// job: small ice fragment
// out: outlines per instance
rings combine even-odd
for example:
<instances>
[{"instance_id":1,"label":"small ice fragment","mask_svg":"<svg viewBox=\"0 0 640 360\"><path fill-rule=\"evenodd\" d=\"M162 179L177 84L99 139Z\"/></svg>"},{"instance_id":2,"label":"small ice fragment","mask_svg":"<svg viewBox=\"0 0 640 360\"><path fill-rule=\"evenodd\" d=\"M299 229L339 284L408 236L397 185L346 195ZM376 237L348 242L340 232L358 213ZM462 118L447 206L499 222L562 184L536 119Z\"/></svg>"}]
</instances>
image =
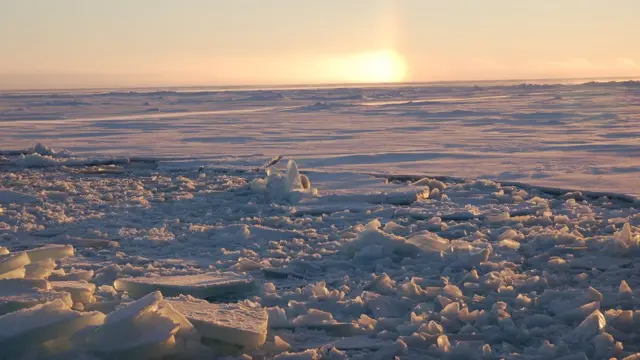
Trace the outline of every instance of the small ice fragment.
<instances>
[{"instance_id":1,"label":"small ice fragment","mask_svg":"<svg viewBox=\"0 0 640 360\"><path fill-rule=\"evenodd\" d=\"M414 245L426 252L444 252L449 248L450 244L449 240L441 237L434 233L427 231L423 231L412 236L407 239L407 243L413 244Z\"/></svg>"},{"instance_id":2,"label":"small ice fragment","mask_svg":"<svg viewBox=\"0 0 640 360\"><path fill-rule=\"evenodd\" d=\"M230 273L213 273L193 275L167 276L124 278L117 279L114 284L115 288L120 291L127 291L130 296L137 298L156 290L161 291L164 295L169 297L183 295L190 295L198 298L211 299L222 296L233 295L241 296L254 290L254 279L249 276L241 275L229 272Z\"/></svg>"},{"instance_id":3,"label":"small ice fragment","mask_svg":"<svg viewBox=\"0 0 640 360\"><path fill-rule=\"evenodd\" d=\"M311 189L311 184L309 179L306 175L302 174L300 174L300 181L303 189L307 190Z\"/></svg>"},{"instance_id":4,"label":"small ice fragment","mask_svg":"<svg viewBox=\"0 0 640 360\"><path fill-rule=\"evenodd\" d=\"M175 310L186 317L203 337L250 348L257 348L263 345L266 339L267 331L268 316L265 308L252 308L240 303L236 304L216 304L193 298L181 297L166 300Z\"/></svg>"},{"instance_id":5,"label":"small ice fragment","mask_svg":"<svg viewBox=\"0 0 640 360\"><path fill-rule=\"evenodd\" d=\"M603 314L598 310L596 310L588 316L581 324L568 334L566 339L570 342L577 343L584 343L589 341L603 330L606 325L606 320Z\"/></svg>"},{"instance_id":6,"label":"small ice fragment","mask_svg":"<svg viewBox=\"0 0 640 360\"><path fill-rule=\"evenodd\" d=\"M619 287L619 294L631 294L633 293L632 290L628 284L625 280L622 280Z\"/></svg>"},{"instance_id":7,"label":"small ice fragment","mask_svg":"<svg viewBox=\"0 0 640 360\"><path fill-rule=\"evenodd\" d=\"M291 349L291 345L284 340L279 336L276 335L274 338L274 348L278 351L282 352L287 351Z\"/></svg>"},{"instance_id":8,"label":"small ice fragment","mask_svg":"<svg viewBox=\"0 0 640 360\"><path fill-rule=\"evenodd\" d=\"M48 245L41 247L25 251L29 258L31 262L36 262L50 259L54 260L59 259L66 257L74 257L74 250L73 246L69 245L61 245L55 244L53 245Z\"/></svg>"},{"instance_id":9,"label":"small ice fragment","mask_svg":"<svg viewBox=\"0 0 640 360\"><path fill-rule=\"evenodd\" d=\"M310 309L308 313L309 314L297 316L292 322L296 326L310 325L325 324L331 324L336 323L331 313L323 311L316 309Z\"/></svg>"},{"instance_id":10,"label":"small ice fragment","mask_svg":"<svg viewBox=\"0 0 640 360\"><path fill-rule=\"evenodd\" d=\"M290 325L285 309L275 306L277 307L273 307L267 308L268 320L268 326L273 328L282 327L286 327Z\"/></svg>"}]
</instances>

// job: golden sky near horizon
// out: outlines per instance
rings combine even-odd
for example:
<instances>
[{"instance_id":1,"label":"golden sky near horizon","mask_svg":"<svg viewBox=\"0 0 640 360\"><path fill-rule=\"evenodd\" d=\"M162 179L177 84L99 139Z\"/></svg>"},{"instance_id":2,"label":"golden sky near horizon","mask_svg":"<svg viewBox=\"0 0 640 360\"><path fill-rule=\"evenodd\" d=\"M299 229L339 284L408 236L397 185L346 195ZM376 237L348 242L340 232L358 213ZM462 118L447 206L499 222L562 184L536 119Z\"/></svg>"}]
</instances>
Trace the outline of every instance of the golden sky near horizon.
<instances>
[{"instance_id":1,"label":"golden sky near horizon","mask_svg":"<svg viewBox=\"0 0 640 360\"><path fill-rule=\"evenodd\" d=\"M640 76L640 0L599 1L594 0L532 1L492 0L483 1L387 0L325 0L321 1L281 0L187 0L179 2L166 0L108 1L58 0L0 1L0 88L194 85L282 84L515 79Z\"/></svg>"}]
</instances>

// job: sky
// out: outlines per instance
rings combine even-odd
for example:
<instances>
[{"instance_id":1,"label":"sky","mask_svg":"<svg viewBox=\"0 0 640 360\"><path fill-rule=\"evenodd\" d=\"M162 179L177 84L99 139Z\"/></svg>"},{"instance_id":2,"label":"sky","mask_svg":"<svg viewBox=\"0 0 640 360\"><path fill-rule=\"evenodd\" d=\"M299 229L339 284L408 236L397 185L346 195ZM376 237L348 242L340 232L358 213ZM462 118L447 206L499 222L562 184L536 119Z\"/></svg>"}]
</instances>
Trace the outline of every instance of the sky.
<instances>
[{"instance_id":1,"label":"sky","mask_svg":"<svg viewBox=\"0 0 640 360\"><path fill-rule=\"evenodd\" d=\"M50 88L148 86L201 86L383 82L400 82L608 77L640 76L640 0L540 0L536 1L492 0L268 0L118 0L98 1L76 0L0 0L0 88Z\"/></svg>"}]
</instances>

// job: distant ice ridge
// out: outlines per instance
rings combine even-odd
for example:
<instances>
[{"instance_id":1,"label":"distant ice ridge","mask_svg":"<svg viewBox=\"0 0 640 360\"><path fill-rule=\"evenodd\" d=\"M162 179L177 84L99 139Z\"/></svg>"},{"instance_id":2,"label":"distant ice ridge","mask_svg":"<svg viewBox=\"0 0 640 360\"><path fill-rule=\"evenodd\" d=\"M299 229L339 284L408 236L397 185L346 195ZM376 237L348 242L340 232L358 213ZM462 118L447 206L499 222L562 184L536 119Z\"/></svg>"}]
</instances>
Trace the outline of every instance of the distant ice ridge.
<instances>
[{"instance_id":1,"label":"distant ice ridge","mask_svg":"<svg viewBox=\"0 0 640 360\"><path fill-rule=\"evenodd\" d=\"M75 157L70 151L64 150L58 151L40 143L34 146L25 150L9 151L0 151L0 154L5 153L16 156L9 158L8 164L18 168L44 168L66 166L75 167L88 166L111 165L117 164L120 165L131 163L130 157L121 157L111 156L90 158L84 157Z\"/></svg>"}]
</instances>

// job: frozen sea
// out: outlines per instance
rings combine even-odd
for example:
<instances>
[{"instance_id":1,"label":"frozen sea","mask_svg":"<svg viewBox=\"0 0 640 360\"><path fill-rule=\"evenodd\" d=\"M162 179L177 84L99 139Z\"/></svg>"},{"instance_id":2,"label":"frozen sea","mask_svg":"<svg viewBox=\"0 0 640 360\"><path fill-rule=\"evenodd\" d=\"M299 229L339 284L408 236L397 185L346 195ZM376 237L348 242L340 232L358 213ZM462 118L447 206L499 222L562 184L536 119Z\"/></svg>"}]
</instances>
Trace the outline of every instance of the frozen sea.
<instances>
[{"instance_id":1,"label":"frozen sea","mask_svg":"<svg viewBox=\"0 0 640 360\"><path fill-rule=\"evenodd\" d=\"M85 155L144 156L189 159L205 164L240 165L258 162L276 155L295 158L300 166L306 169L404 174L440 175L524 182L539 185L624 193L638 195L637 177L640 169L640 86L637 82L591 83L576 84L568 81L561 84L462 83L372 87L252 89L221 90L205 89L46 92L0 93L0 128L3 148L18 149L39 142Z\"/></svg>"},{"instance_id":2,"label":"frozen sea","mask_svg":"<svg viewBox=\"0 0 640 360\"><path fill-rule=\"evenodd\" d=\"M638 177L640 170L640 82L566 82L556 84L484 83L417 84L358 87L321 87L1 92L0 105L0 358L19 359L461 359L640 359L640 215Z\"/></svg>"}]
</instances>

